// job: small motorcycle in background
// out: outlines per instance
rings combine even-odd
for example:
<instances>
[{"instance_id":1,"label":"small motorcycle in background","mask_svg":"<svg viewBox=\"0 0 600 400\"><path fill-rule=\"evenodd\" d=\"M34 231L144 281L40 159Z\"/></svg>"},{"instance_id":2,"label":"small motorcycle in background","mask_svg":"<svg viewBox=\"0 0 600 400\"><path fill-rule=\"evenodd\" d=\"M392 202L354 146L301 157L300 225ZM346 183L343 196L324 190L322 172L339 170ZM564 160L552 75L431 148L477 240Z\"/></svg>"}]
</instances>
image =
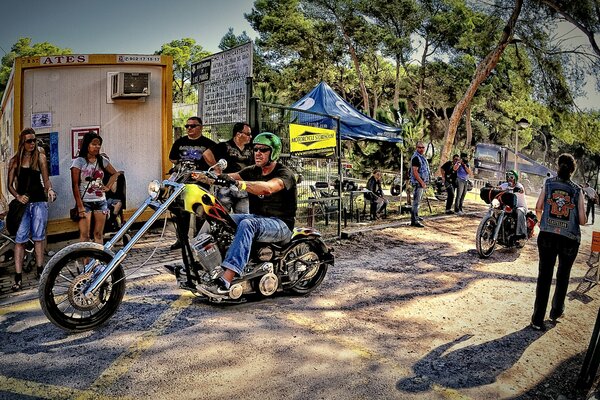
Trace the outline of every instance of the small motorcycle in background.
<instances>
[{"instance_id":1,"label":"small motorcycle in background","mask_svg":"<svg viewBox=\"0 0 600 400\"><path fill-rule=\"evenodd\" d=\"M537 223L537 219L534 213L530 211L526 214L527 224L527 238L519 238L516 234L517 223L516 206L517 202L516 195L512 192L488 186L480 189L480 198L490 205L487 213L483 218L478 227L476 235L476 248L478 253L481 258L487 258L491 256L494 251L497 244L507 247L523 248L527 240L533 236L534 228Z\"/></svg>"}]
</instances>

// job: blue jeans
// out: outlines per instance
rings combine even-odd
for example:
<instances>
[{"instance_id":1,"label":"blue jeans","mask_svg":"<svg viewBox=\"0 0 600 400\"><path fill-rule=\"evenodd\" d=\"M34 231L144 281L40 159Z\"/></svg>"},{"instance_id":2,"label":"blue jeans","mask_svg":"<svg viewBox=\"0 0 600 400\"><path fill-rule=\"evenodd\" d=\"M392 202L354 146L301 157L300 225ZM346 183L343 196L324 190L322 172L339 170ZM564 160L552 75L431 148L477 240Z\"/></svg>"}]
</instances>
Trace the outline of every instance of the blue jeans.
<instances>
[{"instance_id":1,"label":"blue jeans","mask_svg":"<svg viewBox=\"0 0 600 400\"><path fill-rule=\"evenodd\" d=\"M15 239L15 242L21 244L28 241L30 234L33 241L44 241L46 234L46 229L48 217L48 202L35 202L33 203L28 203L19 226Z\"/></svg>"},{"instance_id":2,"label":"blue jeans","mask_svg":"<svg viewBox=\"0 0 600 400\"><path fill-rule=\"evenodd\" d=\"M222 263L222 267L235 271L240 277L243 273L243 269L249 260L251 247L254 241L267 242L277 242L289 239L292 233L286 224L281 220L275 217L267 217L251 214L232 214L231 216L238 226L232 243L226 254L225 258Z\"/></svg>"},{"instance_id":3,"label":"blue jeans","mask_svg":"<svg viewBox=\"0 0 600 400\"><path fill-rule=\"evenodd\" d=\"M424 192L424 191L423 187L419 184L418 183L415 185L413 185L413 199L411 217L411 223L415 223L418 222L418 211L421 199Z\"/></svg>"},{"instance_id":4,"label":"blue jeans","mask_svg":"<svg viewBox=\"0 0 600 400\"><path fill-rule=\"evenodd\" d=\"M455 205L454 210L456 212L462 212L463 210L463 205L467 190L467 181L459 178L457 178L457 189Z\"/></svg>"}]
</instances>

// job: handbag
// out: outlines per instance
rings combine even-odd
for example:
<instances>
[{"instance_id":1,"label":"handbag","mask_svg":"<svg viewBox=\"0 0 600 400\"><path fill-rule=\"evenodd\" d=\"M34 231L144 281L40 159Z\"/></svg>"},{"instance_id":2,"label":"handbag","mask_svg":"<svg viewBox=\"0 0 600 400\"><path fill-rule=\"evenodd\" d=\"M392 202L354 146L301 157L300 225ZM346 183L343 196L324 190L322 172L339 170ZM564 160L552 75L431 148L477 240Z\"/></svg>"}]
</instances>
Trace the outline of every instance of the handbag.
<instances>
[{"instance_id":1,"label":"handbag","mask_svg":"<svg viewBox=\"0 0 600 400\"><path fill-rule=\"evenodd\" d=\"M79 215L78 208L76 205L75 207L70 209L70 219L75 222L78 222L80 218Z\"/></svg>"},{"instance_id":2,"label":"handbag","mask_svg":"<svg viewBox=\"0 0 600 400\"><path fill-rule=\"evenodd\" d=\"M14 236L17 232L21 221L27 206L27 204L20 203L17 199L13 199L9 204L8 212L6 218L6 226L9 234Z\"/></svg>"}]
</instances>

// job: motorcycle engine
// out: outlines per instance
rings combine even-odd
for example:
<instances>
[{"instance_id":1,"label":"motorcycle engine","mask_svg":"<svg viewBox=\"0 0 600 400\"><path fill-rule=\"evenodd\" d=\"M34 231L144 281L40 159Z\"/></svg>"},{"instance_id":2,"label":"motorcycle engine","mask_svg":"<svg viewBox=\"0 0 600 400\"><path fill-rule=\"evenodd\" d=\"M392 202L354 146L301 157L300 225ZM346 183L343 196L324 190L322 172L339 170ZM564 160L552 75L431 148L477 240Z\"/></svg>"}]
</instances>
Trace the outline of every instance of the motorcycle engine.
<instances>
[{"instance_id":1,"label":"motorcycle engine","mask_svg":"<svg viewBox=\"0 0 600 400\"><path fill-rule=\"evenodd\" d=\"M200 233L194 239L191 246L196 259L206 271L211 271L220 266L222 261L222 257L218 247L215 242L213 236L207 233Z\"/></svg>"}]
</instances>

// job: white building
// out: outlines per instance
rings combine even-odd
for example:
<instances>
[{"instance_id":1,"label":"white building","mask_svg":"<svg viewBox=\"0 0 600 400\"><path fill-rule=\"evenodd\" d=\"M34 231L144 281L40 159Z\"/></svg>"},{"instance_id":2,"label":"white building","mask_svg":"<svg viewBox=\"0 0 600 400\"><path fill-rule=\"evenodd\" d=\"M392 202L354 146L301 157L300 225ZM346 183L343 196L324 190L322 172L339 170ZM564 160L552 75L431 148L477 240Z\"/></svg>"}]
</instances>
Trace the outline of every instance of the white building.
<instances>
[{"instance_id":1,"label":"white building","mask_svg":"<svg viewBox=\"0 0 600 400\"><path fill-rule=\"evenodd\" d=\"M76 224L69 219L69 209L74 206L69 167L78 150L79 141L86 131L97 130L103 139L103 152L107 153L116 169L124 171L127 183L127 207L132 211L147 197L147 183L154 179L162 179L170 166L168 155L172 142L172 60L170 56L150 55L103 55L72 55L24 57L17 58L0 106L0 190L8 201L7 181L8 163L18 145L19 134L24 128L32 127L43 141L48 156L52 183L59 199L49 207L48 233L53 234L77 230Z\"/></svg>"}]
</instances>

